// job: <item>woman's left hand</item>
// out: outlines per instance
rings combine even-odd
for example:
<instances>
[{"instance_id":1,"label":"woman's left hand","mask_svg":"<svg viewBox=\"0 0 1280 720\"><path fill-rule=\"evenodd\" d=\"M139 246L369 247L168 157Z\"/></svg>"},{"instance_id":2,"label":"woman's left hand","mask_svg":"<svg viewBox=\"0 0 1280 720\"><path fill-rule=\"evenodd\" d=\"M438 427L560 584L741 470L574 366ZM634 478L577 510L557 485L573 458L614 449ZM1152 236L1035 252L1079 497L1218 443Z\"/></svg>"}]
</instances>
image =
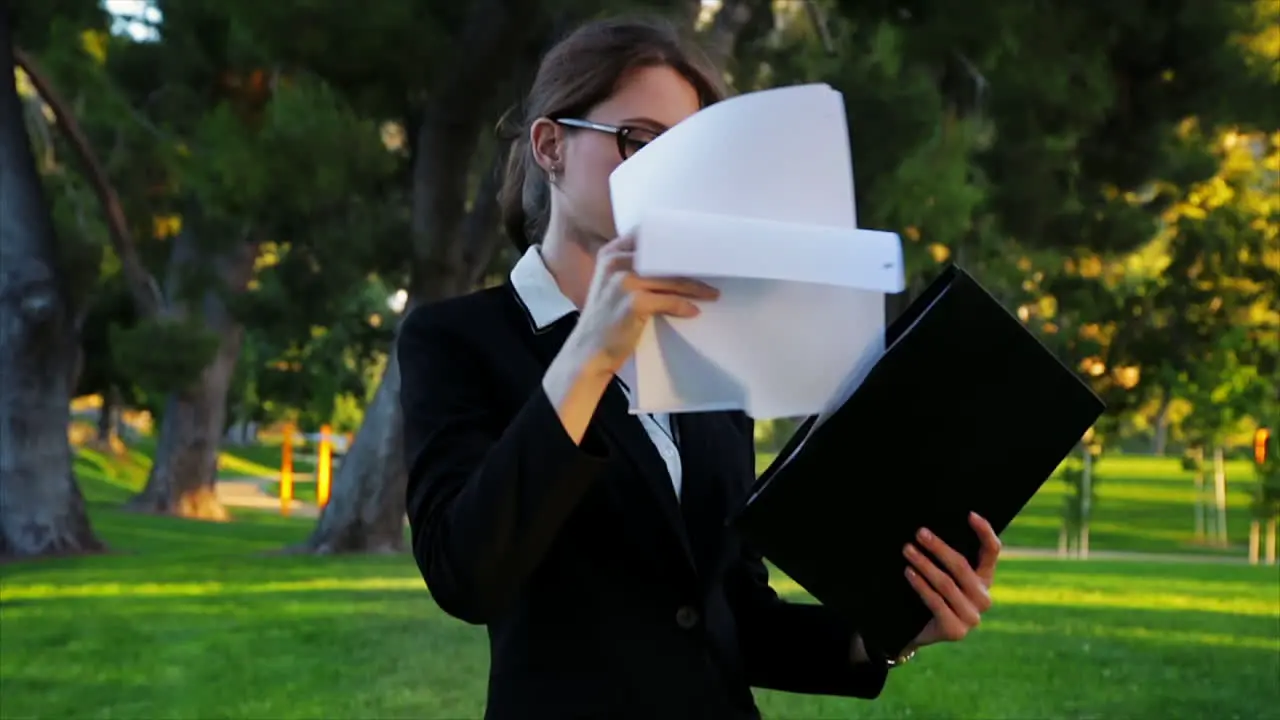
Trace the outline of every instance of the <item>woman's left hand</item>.
<instances>
[{"instance_id":1,"label":"woman's left hand","mask_svg":"<svg viewBox=\"0 0 1280 720\"><path fill-rule=\"evenodd\" d=\"M1002 543L989 523L975 513L970 513L970 524L977 533L981 543L978 568L973 568L966 558L926 529L918 531L916 543L908 543L903 550L909 564L906 574L910 583L933 613L932 620L910 646L911 650L935 643L959 641L980 624L981 617L991 606L990 590ZM917 542L945 566L941 569L916 547Z\"/></svg>"}]
</instances>

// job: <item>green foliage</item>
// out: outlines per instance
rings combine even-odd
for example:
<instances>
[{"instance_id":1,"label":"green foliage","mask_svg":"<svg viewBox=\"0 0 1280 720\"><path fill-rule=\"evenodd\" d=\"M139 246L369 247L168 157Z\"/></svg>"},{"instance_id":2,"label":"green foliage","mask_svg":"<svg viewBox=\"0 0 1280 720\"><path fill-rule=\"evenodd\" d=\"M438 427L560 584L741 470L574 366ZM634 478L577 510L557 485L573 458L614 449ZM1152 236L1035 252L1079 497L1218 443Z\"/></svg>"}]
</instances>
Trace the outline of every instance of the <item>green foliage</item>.
<instances>
[{"instance_id":1,"label":"green foliage","mask_svg":"<svg viewBox=\"0 0 1280 720\"><path fill-rule=\"evenodd\" d=\"M285 232L290 240L305 240L309 217L323 221L346 212L353 189L375 187L395 170L395 159L383 145L376 123L355 115L333 91L310 76L280 80L259 118L248 124L231 102L221 103L200 119L194 130L191 144L197 149L184 156L177 171L206 212L217 213L224 222L253 218L260 231L270 237Z\"/></svg>"},{"instance_id":2,"label":"green foliage","mask_svg":"<svg viewBox=\"0 0 1280 720\"><path fill-rule=\"evenodd\" d=\"M127 328L112 326L108 335L114 366L147 391L158 393L176 392L188 387L196 381L205 367L210 363L217 350L219 338L200 323L188 320L160 318L143 320Z\"/></svg>"},{"instance_id":3,"label":"green foliage","mask_svg":"<svg viewBox=\"0 0 1280 720\"><path fill-rule=\"evenodd\" d=\"M318 285L302 296L287 291L302 284L295 278L274 272L282 262L260 275L260 286L249 296L266 295L245 340L245 347L232 392L232 402L243 418L270 422L290 417L306 427L353 422L352 405L366 403L380 373L382 358L390 346L395 319L386 303L391 292L381 283L366 281L361 285L323 297L324 287ZM313 298L322 312L271 318L268 308L284 309L313 301L297 302L297 298ZM268 298L287 293L296 299L292 304ZM303 325L308 315L314 315L315 324Z\"/></svg>"}]
</instances>

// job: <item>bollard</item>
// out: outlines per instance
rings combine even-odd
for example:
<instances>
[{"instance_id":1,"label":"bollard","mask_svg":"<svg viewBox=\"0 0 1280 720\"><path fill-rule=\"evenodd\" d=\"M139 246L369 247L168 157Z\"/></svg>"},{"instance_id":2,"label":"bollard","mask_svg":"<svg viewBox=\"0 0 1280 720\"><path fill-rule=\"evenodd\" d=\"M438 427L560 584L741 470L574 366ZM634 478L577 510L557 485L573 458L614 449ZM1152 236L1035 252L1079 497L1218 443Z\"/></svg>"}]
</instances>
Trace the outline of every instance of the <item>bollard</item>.
<instances>
[{"instance_id":1,"label":"bollard","mask_svg":"<svg viewBox=\"0 0 1280 720\"><path fill-rule=\"evenodd\" d=\"M293 445L293 428L291 424L286 424L283 429L283 433L281 449L281 463L279 496L281 501L281 514L285 517L289 516L293 495L293 459L292 455Z\"/></svg>"},{"instance_id":2,"label":"bollard","mask_svg":"<svg viewBox=\"0 0 1280 720\"><path fill-rule=\"evenodd\" d=\"M324 425L321 430L320 442L317 457L317 503L322 508L326 506L329 499L330 489L332 444L331 429L329 425Z\"/></svg>"}]
</instances>

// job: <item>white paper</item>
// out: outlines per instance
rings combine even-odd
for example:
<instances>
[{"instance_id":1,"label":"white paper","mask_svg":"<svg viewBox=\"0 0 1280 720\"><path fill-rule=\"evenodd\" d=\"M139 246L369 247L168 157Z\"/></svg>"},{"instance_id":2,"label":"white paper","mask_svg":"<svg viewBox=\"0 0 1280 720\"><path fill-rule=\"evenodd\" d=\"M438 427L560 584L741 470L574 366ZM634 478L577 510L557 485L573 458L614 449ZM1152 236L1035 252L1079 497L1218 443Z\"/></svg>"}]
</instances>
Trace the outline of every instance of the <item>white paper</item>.
<instances>
[{"instance_id":1,"label":"white paper","mask_svg":"<svg viewBox=\"0 0 1280 720\"><path fill-rule=\"evenodd\" d=\"M900 240L895 234L857 229L847 131L841 96L825 85L805 85L743 95L705 109L677 125L620 166L610 178L616 229L637 234L636 270L639 274L698 277L722 290L718 301L701 304L702 314L693 320L658 318L645 329L628 373L634 372L632 412L687 412L740 409L759 420L824 412L858 374L883 353L884 293L903 290L903 271Z\"/></svg>"},{"instance_id":2,"label":"white paper","mask_svg":"<svg viewBox=\"0 0 1280 720\"><path fill-rule=\"evenodd\" d=\"M901 244L897 234L879 231L771 221L735 216L662 209L650 211L636 231L635 271L644 276L684 275L702 278L747 278L833 285L885 292L900 292L903 288Z\"/></svg>"}]
</instances>

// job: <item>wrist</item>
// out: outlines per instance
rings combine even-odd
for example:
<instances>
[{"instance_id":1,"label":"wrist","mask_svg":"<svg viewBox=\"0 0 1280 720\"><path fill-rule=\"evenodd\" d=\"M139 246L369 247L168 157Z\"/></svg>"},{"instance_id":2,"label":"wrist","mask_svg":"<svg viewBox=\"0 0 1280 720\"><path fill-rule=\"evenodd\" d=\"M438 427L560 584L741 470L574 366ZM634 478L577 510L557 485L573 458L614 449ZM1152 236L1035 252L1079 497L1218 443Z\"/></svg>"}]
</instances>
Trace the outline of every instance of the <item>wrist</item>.
<instances>
[{"instance_id":1,"label":"wrist","mask_svg":"<svg viewBox=\"0 0 1280 720\"><path fill-rule=\"evenodd\" d=\"M601 384L606 385L612 381L617 369L606 353L587 337L580 334L575 330L566 341L557 359L564 358L569 372L577 382L589 385Z\"/></svg>"},{"instance_id":2,"label":"wrist","mask_svg":"<svg viewBox=\"0 0 1280 720\"><path fill-rule=\"evenodd\" d=\"M543 378L543 389L572 441L576 444L581 443L600 400L612 379L612 373L599 362L596 355L588 351L579 343L567 341L551 363Z\"/></svg>"}]
</instances>

